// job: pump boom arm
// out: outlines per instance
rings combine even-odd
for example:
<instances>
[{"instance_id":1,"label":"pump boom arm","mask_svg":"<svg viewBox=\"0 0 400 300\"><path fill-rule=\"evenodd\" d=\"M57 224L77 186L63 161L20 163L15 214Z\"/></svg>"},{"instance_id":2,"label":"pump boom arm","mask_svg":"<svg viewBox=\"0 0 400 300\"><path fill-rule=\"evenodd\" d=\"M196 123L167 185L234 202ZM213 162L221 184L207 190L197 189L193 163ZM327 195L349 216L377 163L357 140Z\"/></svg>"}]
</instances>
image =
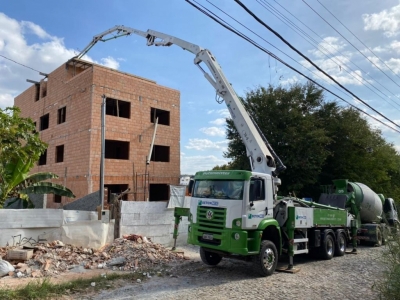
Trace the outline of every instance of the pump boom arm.
<instances>
[{"instance_id":1,"label":"pump boom arm","mask_svg":"<svg viewBox=\"0 0 400 300\"><path fill-rule=\"evenodd\" d=\"M219 64L216 59L210 51L199 46L169 35L152 30L142 31L123 26L116 26L106 31L93 37L93 39L76 58L80 58L86 54L98 41L105 41L119 37L134 34L139 35L147 39L147 45L164 46L170 46L174 44L196 55L194 63L201 71L205 77L215 89L217 94L224 100L237 130L242 140L246 147L247 154L250 159L252 170L256 172L264 173L276 176L278 172L286 168L272 149L248 113L225 76ZM205 64L211 73L211 75L201 67L201 63ZM116 31L116 36L106 39L104 37ZM278 168L276 171L276 163L278 163Z\"/></svg>"}]
</instances>

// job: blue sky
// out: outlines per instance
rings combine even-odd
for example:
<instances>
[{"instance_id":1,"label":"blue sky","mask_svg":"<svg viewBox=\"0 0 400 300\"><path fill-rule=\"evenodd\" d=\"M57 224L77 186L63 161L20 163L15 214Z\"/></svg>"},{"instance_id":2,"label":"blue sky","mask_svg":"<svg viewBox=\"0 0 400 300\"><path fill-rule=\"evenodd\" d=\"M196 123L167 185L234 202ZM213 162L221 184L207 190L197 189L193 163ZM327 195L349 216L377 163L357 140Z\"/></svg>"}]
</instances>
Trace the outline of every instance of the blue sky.
<instances>
[{"instance_id":1,"label":"blue sky","mask_svg":"<svg viewBox=\"0 0 400 300\"><path fill-rule=\"evenodd\" d=\"M182 0L110 1L61 1L54 5L54 1L14 1L2 1L0 8L0 55L4 56L43 72L50 72L84 48L94 36L116 25L122 25L142 30L152 29L172 35L208 49L216 56L224 71L226 76L240 96L260 85L287 85L304 79L253 46L222 27ZM242 2L255 12L263 20L335 78L358 96L390 119L400 124L400 59L400 1L365 1L289 0L285 1L263 0L257 1L243 0ZM228 116L225 105L215 103L215 91L193 63L193 55L177 47L146 47L146 40L138 36L130 36L97 44L88 54L87 59L119 70L155 80L159 84L181 90L181 174L193 174L227 162L223 155L227 145L224 118ZM13 98L28 87L27 78L37 80L41 78L37 73L0 57L0 107L13 105ZM292 51L257 22L233 1L210 1L300 63L307 66L303 59ZM317 80L353 104L382 120L377 114L366 108L344 92L339 91L332 82L325 82L286 57L268 44L224 15L205 0L197 1L217 13L265 47L298 69ZM289 11L317 33L319 38L306 28L301 27L319 43L316 48L267 10L268 4L285 14L299 26L303 26L284 10ZM393 131L368 118L372 126L381 128L386 139L394 144L400 151L400 134ZM385 63L375 57L319 4L324 5ZM305 4L310 5L348 40L344 39ZM325 57L318 49L329 49L329 57ZM361 55L358 50L374 62L375 66ZM326 99L335 100L334 96L326 94ZM380 67L385 73L380 72L376 66ZM358 49L353 48L349 42L355 45ZM378 94L372 93L368 86Z\"/></svg>"}]
</instances>

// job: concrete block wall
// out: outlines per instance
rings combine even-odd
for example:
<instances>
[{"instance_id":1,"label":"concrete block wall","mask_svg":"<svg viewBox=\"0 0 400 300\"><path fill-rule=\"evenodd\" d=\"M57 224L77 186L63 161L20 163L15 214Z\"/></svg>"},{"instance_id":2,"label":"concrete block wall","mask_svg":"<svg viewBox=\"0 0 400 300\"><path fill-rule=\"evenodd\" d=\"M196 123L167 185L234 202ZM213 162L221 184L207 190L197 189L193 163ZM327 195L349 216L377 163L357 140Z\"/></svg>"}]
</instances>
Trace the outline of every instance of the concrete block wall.
<instances>
[{"instance_id":1,"label":"concrete block wall","mask_svg":"<svg viewBox=\"0 0 400 300\"><path fill-rule=\"evenodd\" d=\"M126 202L122 202L121 211L120 234L121 236L127 234L137 234L151 238L153 242L161 244L165 246L173 246L174 216L174 209L167 209L167 203L163 202ZM177 241L177 246L186 244L187 236L188 220L184 217L180 223L179 230L179 235Z\"/></svg>"},{"instance_id":2,"label":"concrete block wall","mask_svg":"<svg viewBox=\"0 0 400 300\"><path fill-rule=\"evenodd\" d=\"M0 210L0 228L1 232L0 239L0 247L11 246L31 246L40 241L45 242L51 242L55 240L59 240L67 244L71 244L77 246L88 247L97 249L108 243L113 242L114 228L114 220L107 224L97 220L97 213L84 211L66 211L55 209L19 209L17 210Z\"/></svg>"},{"instance_id":3,"label":"concrete block wall","mask_svg":"<svg viewBox=\"0 0 400 300\"><path fill-rule=\"evenodd\" d=\"M99 189L101 142L101 111L102 95L130 103L130 119L106 115L106 139L130 142L129 160L105 159L105 184L126 184L133 192L136 173L144 173L146 169L145 161L150 147L154 126L150 119L151 108L162 109L170 112L170 126L158 125L155 145L170 146L170 162L151 162L147 170L157 183L178 184L180 172L180 95L179 91L158 85L153 81L86 62L76 61L86 67L73 67L74 61L68 64L64 64L49 74L47 81L42 81L40 85L40 99L35 101L36 88L34 85L15 98L15 105L20 108L22 117L31 117L39 130L41 116L49 113L49 128L39 132L41 139L48 144L46 165L36 166L31 172L54 172L60 177L52 181L66 186L73 191L77 199L85 196ZM47 208L58 208L75 200L63 197L61 204L54 202L54 196L48 195ZM66 123L57 124L58 109L66 106ZM56 148L60 145L64 145L64 161L56 163ZM134 196L130 195L128 199L132 200ZM46 94L42 93L46 88Z\"/></svg>"}]
</instances>

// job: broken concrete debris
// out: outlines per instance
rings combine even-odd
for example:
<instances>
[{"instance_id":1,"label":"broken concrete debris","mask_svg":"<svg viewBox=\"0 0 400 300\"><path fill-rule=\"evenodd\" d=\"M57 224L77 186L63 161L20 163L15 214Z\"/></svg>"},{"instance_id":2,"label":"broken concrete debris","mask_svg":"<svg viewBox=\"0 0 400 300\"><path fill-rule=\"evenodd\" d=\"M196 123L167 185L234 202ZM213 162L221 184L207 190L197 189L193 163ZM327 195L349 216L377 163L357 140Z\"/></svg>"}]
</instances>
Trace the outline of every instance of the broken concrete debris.
<instances>
[{"instance_id":1,"label":"broken concrete debris","mask_svg":"<svg viewBox=\"0 0 400 300\"><path fill-rule=\"evenodd\" d=\"M66 272L84 272L90 269L106 269L122 271L142 271L156 268L165 264L180 261L186 259L182 253L177 253L173 252L159 244L154 243L148 238L134 234L115 239L112 244L108 244L99 249L95 249L65 245L59 241L43 244L38 244L30 249L12 248L8 247L0 248L0 258L6 259L9 253L17 251L32 251L32 256L28 259L23 259L27 255L23 254L19 254L17 259L10 259L9 261L15 270L10 269L1 276L26 277L37 277L54 276Z\"/></svg>"}]
</instances>

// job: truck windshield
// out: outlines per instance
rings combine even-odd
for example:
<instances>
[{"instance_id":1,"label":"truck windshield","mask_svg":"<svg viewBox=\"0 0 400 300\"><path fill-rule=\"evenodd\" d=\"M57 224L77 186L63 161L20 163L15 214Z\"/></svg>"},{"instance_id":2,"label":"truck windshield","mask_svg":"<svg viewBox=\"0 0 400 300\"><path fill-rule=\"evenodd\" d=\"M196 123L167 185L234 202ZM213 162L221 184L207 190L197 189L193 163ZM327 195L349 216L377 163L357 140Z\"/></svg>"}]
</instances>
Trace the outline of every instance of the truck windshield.
<instances>
[{"instance_id":1,"label":"truck windshield","mask_svg":"<svg viewBox=\"0 0 400 300\"><path fill-rule=\"evenodd\" d=\"M194 187L193 194L194 197L203 198L228 199L241 200L243 199L243 195L244 181L236 180L196 180Z\"/></svg>"}]
</instances>

